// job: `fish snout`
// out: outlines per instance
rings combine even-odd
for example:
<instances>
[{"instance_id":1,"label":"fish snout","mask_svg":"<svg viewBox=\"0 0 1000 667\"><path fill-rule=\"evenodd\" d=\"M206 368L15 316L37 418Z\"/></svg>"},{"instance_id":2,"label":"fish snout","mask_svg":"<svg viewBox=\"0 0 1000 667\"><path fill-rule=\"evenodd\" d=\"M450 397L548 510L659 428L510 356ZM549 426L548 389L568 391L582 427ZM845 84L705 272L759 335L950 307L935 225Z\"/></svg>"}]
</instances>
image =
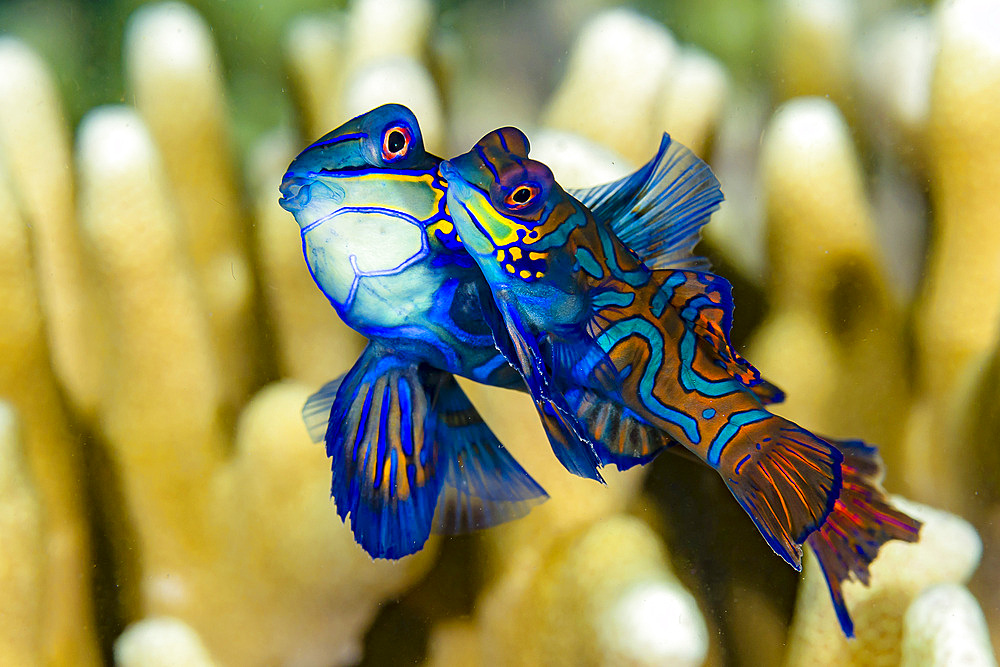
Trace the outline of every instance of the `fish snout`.
<instances>
[{"instance_id":1,"label":"fish snout","mask_svg":"<svg viewBox=\"0 0 1000 667\"><path fill-rule=\"evenodd\" d=\"M466 186L477 182L482 167L482 163L475 154L468 153L452 158L441 163L439 170L441 175L448 183L449 187Z\"/></svg>"},{"instance_id":2,"label":"fish snout","mask_svg":"<svg viewBox=\"0 0 1000 667\"><path fill-rule=\"evenodd\" d=\"M308 218L314 217L319 214L327 214L338 210L343 204L346 192L343 187L328 179L324 178L296 176L293 172L288 172L279 188L282 195L278 202L283 208L298 217L302 215Z\"/></svg>"},{"instance_id":3,"label":"fish snout","mask_svg":"<svg viewBox=\"0 0 1000 667\"><path fill-rule=\"evenodd\" d=\"M299 177L289 172L285 177L281 184L279 189L282 196L278 201L279 205L287 211L293 214L301 210L308 204L310 196L310 185L314 182L310 179Z\"/></svg>"}]
</instances>

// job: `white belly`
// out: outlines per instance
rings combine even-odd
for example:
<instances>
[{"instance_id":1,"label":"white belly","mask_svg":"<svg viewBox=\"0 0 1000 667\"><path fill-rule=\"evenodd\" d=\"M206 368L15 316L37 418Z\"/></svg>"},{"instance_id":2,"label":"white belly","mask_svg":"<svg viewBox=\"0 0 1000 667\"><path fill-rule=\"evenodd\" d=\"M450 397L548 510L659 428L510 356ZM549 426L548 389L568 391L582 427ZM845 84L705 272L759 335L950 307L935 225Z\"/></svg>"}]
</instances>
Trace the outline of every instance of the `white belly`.
<instances>
[{"instance_id":1,"label":"white belly","mask_svg":"<svg viewBox=\"0 0 1000 667\"><path fill-rule=\"evenodd\" d=\"M316 282L329 298L345 309L351 308L352 291L356 288L359 277L396 276L425 256L429 251L424 230L416 224L404 219L376 212L355 213L348 212L323 221L304 235L305 257Z\"/></svg>"}]
</instances>

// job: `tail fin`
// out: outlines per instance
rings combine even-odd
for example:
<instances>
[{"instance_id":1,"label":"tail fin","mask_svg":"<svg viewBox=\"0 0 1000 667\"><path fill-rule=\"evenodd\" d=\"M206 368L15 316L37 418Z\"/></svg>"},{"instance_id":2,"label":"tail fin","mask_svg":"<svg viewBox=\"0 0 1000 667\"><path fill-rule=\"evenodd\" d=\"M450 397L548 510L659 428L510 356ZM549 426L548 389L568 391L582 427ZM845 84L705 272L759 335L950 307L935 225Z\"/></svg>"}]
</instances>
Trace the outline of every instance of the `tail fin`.
<instances>
[{"instance_id":1,"label":"tail fin","mask_svg":"<svg viewBox=\"0 0 1000 667\"><path fill-rule=\"evenodd\" d=\"M749 410L733 414L711 443L707 458L711 465L716 466L732 493L751 517L773 550L797 570L801 570L801 544L824 523L842 492L842 455L839 449L787 420L762 410Z\"/></svg>"},{"instance_id":2,"label":"tail fin","mask_svg":"<svg viewBox=\"0 0 1000 667\"><path fill-rule=\"evenodd\" d=\"M858 441L830 441L836 443L845 456L842 465L843 489L830 514L820 528L809 536L806 541L816 554L827 582L837 617L846 636L853 637L853 624L846 608L841 586L846 580L855 579L868 586L869 580L869 567L883 544L891 540L914 542L918 540L921 523L891 506L880 484L882 476L881 462L876 449Z\"/></svg>"},{"instance_id":3,"label":"tail fin","mask_svg":"<svg viewBox=\"0 0 1000 667\"><path fill-rule=\"evenodd\" d=\"M307 402L304 415L312 421L336 388L324 437L333 475L331 492L342 520L350 516L355 539L372 557L396 559L420 550L428 538L443 489L447 500L437 523L442 530L463 530L523 515L532 504L545 498L545 493L506 452L476 412L450 374L428 368L369 343L355 365L335 388L331 382Z\"/></svg>"}]
</instances>

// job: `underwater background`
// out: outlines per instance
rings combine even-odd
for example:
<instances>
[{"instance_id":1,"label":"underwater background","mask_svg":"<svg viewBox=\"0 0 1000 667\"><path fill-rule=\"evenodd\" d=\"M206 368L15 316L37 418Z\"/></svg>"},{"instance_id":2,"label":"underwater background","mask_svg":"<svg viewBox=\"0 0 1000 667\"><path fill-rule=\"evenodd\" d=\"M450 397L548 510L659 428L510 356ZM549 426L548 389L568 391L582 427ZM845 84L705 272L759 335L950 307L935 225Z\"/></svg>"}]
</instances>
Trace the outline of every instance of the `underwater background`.
<instances>
[{"instance_id":1,"label":"underwater background","mask_svg":"<svg viewBox=\"0 0 1000 667\"><path fill-rule=\"evenodd\" d=\"M762 0L675 2L389 0L159 2L0 1L0 663L14 665L397 665L994 665L1000 621L1000 1ZM277 203L280 177L298 150L350 117L392 100L414 109L430 151L454 156L496 126L517 125L564 186L588 186L620 176L652 156L664 130L710 162L727 196L699 248L735 286L734 340L743 355L789 394L779 413L822 433L877 443L887 464L886 487L903 509L925 522L919 545L889 543L872 568L872 585L846 587L858 639L844 640L811 553L800 576L774 555L713 471L669 452L642 469L608 474L608 487L569 475L555 462L527 396L463 382L488 424L552 498L519 521L468 536L433 538L422 552L397 562L371 561L335 514L326 453L310 441L299 413L308 394L352 365L364 342L340 322L307 273L295 222Z\"/></svg>"}]
</instances>

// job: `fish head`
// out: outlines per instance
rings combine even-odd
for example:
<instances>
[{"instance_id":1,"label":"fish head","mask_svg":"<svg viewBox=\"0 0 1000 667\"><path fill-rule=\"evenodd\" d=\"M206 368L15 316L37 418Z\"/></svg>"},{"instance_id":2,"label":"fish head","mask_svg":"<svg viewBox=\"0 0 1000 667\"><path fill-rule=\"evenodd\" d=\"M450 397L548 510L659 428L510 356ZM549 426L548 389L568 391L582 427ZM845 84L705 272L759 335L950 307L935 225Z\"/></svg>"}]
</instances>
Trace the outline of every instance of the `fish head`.
<instances>
[{"instance_id":1,"label":"fish head","mask_svg":"<svg viewBox=\"0 0 1000 667\"><path fill-rule=\"evenodd\" d=\"M440 173L448 183L448 200L449 210L465 246L480 260L493 255L507 273L528 280L542 277L548 253L560 243L559 229L565 229L564 223L577 212L573 199L556 182L550 169L543 163L528 159L529 141L519 129L508 127L486 134L468 153L441 163Z\"/></svg>"},{"instance_id":2,"label":"fish head","mask_svg":"<svg viewBox=\"0 0 1000 667\"><path fill-rule=\"evenodd\" d=\"M438 172L439 158L425 151L418 120L407 107L389 103L350 120L311 144L291 162L280 186L281 198L278 203L294 216L300 228L305 259L316 282L331 301L345 309L351 305L359 277L380 277L369 281L385 287L405 278L407 269L419 263L432 252L428 229L445 219L445 185Z\"/></svg>"},{"instance_id":3,"label":"fish head","mask_svg":"<svg viewBox=\"0 0 1000 667\"><path fill-rule=\"evenodd\" d=\"M295 216L298 223L304 229L333 215L345 208L358 208L373 204L377 209L383 202L422 220L424 211L443 198L444 193L435 173L440 159L426 152L417 119L407 107L397 104L386 104L354 118L328 133L302 151L290 164L281 184L279 204Z\"/></svg>"}]
</instances>

